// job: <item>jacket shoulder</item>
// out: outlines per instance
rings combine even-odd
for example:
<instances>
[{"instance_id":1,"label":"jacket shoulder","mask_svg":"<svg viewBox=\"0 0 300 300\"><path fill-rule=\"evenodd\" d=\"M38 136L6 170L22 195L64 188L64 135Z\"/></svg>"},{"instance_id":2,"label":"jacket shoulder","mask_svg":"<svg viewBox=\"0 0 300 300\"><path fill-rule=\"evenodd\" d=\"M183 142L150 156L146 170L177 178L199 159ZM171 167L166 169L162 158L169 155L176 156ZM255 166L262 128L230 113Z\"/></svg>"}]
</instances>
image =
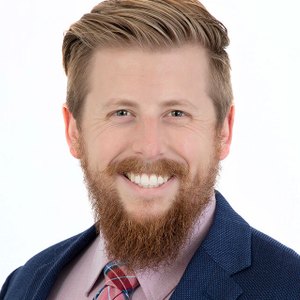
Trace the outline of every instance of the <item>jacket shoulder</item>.
<instances>
[{"instance_id":1,"label":"jacket shoulder","mask_svg":"<svg viewBox=\"0 0 300 300\"><path fill-rule=\"evenodd\" d=\"M38 253L25 263L25 265L17 269L9 275L2 287L0 295L0 300L5 299L25 299L22 295L24 296L24 291L28 290L31 284L38 285L44 281L48 274L52 275L50 280L47 280L47 284L51 285L55 280L60 270L86 247L89 243L93 241L97 234L95 225L79 234L58 243Z\"/></svg>"},{"instance_id":2,"label":"jacket shoulder","mask_svg":"<svg viewBox=\"0 0 300 300\"><path fill-rule=\"evenodd\" d=\"M81 233L67 239L53 245L47 248L34 256L27 262L25 266L33 266L31 267L39 266L44 263L48 263L49 261L56 260L63 254L67 251L70 251L70 255L73 253L76 254L78 253L71 251L73 245L79 246L83 243L82 242L89 238L89 236L93 236L96 231L96 230L93 225L92 227L88 229ZM85 246L85 244L82 245Z\"/></svg>"},{"instance_id":3,"label":"jacket shoulder","mask_svg":"<svg viewBox=\"0 0 300 300\"><path fill-rule=\"evenodd\" d=\"M297 281L300 287L300 255L293 250L282 244L276 240L265 234L253 228L252 241L252 261L254 265L260 265L264 266L265 271L267 270L279 272L280 270L281 274L277 272L278 277L283 278L288 276L288 280L292 280L296 275Z\"/></svg>"},{"instance_id":4,"label":"jacket shoulder","mask_svg":"<svg viewBox=\"0 0 300 300\"><path fill-rule=\"evenodd\" d=\"M206 251L217 265L227 272L231 277L240 287L243 292L240 299L285 299L292 300L300 299L300 257L296 252L265 234L253 228L242 219L230 206L224 197L218 192L216 192L217 205L214 223L203 245L202 249Z\"/></svg>"},{"instance_id":5,"label":"jacket shoulder","mask_svg":"<svg viewBox=\"0 0 300 300\"><path fill-rule=\"evenodd\" d=\"M293 250L289 248L265 234L255 229L252 229L251 256L251 266L241 272L234 275L234 279L236 280L246 293L249 299L266 299L271 296L277 299L300 299L300 256Z\"/></svg>"}]
</instances>

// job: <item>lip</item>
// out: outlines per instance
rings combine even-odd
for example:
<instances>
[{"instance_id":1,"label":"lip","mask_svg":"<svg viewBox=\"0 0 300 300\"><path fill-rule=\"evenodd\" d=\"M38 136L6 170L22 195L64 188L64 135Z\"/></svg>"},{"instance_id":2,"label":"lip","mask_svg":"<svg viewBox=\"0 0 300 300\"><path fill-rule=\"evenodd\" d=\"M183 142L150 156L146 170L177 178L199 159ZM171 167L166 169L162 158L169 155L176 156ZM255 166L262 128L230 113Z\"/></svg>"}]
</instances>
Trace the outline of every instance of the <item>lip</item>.
<instances>
[{"instance_id":1,"label":"lip","mask_svg":"<svg viewBox=\"0 0 300 300\"><path fill-rule=\"evenodd\" d=\"M163 184L158 187L150 188L144 188L132 182L124 175L120 175L118 176L120 180L122 185L124 184L127 187L135 194L137 194L137 196L148 197L158 197L170 192L170 190L174 185L178 179L174 176L172 176L167 182Z\"/></svg>"}]
</instances>

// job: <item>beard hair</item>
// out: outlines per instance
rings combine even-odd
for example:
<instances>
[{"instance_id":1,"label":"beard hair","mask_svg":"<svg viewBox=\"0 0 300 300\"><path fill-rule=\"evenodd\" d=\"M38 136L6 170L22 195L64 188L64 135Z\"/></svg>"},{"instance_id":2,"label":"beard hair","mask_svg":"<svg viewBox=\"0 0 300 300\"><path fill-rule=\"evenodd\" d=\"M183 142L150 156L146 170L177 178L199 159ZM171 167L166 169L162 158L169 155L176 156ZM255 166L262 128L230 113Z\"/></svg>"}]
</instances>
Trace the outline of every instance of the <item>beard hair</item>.
<instances>
[{"instance_id":1,"label":"beard hair","mask_svg":"<svg viewBox=\"0 0 300 300\"><path fill-rule=\"evenodd\" d=\"M210 165L193 179L189 178L189 170L182 164L172 160L164 159L150 163L146 163L135 157L128 158L119 162L110 163L104 171L91 170L84 149L81 144L81 164L85 177L85 181L94 213L97 229L103 235L106 253L109 259L119 261L126 264L127 268L133 271L149 269L154 269L172 264L178 256L180 250L189 237L192 227L213 196L215 183L219 170L219 161L215 152L211 160ZM114 184L117 175L123 175L128 172L139 174L144 173L179 177L180 186L172 205L165 214L138 220L128 214L122 203L121 198Z\"/></svg>"}]
</instances>

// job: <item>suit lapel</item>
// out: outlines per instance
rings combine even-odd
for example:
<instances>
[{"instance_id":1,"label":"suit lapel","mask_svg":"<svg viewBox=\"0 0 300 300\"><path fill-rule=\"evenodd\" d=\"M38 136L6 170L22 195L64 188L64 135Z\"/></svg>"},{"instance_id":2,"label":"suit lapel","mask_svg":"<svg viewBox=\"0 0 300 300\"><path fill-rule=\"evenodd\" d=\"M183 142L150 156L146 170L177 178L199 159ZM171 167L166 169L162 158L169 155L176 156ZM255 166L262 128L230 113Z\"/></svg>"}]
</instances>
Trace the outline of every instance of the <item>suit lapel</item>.
<instances>
[{"instance_id":1,"label":"suit lapel","mask_svg":"<svg viewBox=\"0 0 300 300\"><path fill-rule=\"evenodd\" d=\"M208 299L221 300L232 300L237 299L239 295L241 295L242 291L238 284L230 277L230 274L223 269L203 250L198 251L189 265L184 275L171 298L171 300L189 299L190 300L203 300Z\"/></svg>"},{"instance_id":2,"label":"suit lapel","mask_svg":"<svg viewBox=\"0 0 300 300\"><path fill-rule=\"evenodd\" d=\"M189 299L198 299L233 300L238 298L243 292L239 285L233 280L232 275L250 266L251 264L251 233L250 226L237 214L233 210L219 192L216 192L216 198L217 202L215 216L213 224L207 236L193 257L172 296L170 300Z\"/></svg>"},{"instance_id":3,"label":"suit lapel","mask_svg":"<svg viewBox=\"0 0 300 300\"><path fill-rule=\"evenodd\" d=\"M26 292L23 299L26 300L40 300L47 299L51 289L63 267L71 261L86 247L95 239L97 235L95 226L94 226L81 234L70 243L67 247L63 244L59 249L55 248L54 252L46 263L42 264L36 271L32 279L31 284L29 284ZM67 239L66 243L69 241Z\"/></svg>"}]
</instances>

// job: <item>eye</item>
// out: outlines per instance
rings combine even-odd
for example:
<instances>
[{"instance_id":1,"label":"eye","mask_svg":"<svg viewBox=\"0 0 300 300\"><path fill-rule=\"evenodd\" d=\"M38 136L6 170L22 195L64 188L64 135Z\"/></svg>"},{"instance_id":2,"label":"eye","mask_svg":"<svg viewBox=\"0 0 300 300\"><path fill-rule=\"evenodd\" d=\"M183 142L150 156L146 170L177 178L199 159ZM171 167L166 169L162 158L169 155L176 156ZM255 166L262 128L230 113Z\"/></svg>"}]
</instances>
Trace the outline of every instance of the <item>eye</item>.
<instances>
[{"instance_id":1,"label":"eye","mask_svg":"<svg viewBox=\"0 0 300 300\"><path fill-rule=\"evenodd\" d=\"M131 116L132 114L128 111L124 109L122 109L117 111L113 114L118 117L122 117Z\"/></svg>"},{"instance_id":2,"label":"eye","mask_svg":"<svg viewBox=\"0 0 300 300\"><path fill-rule=\"evenodd\" d=\"M186 116L186 114L182 111L178 110L174 110L170 112L169 115L173 117L177 117L178 118Z\"/></svg>"}]
</instances>

